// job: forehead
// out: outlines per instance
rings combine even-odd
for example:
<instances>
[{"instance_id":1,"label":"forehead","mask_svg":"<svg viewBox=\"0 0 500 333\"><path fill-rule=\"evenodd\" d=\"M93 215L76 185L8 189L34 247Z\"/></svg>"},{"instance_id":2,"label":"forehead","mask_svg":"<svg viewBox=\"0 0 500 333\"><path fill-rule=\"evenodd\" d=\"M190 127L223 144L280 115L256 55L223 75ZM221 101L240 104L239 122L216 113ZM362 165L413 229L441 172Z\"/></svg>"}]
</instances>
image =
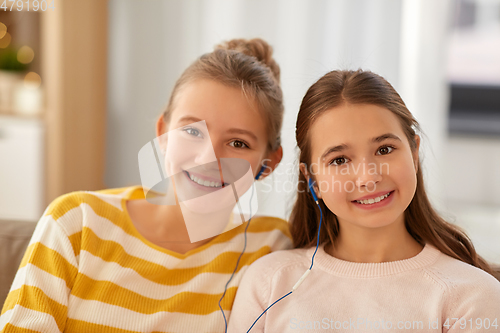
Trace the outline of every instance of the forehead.
<instances>
[{"instance_id":1,"label":"forehead","mask_svg":"<svg viewBox=\"0 0 500 333\"><path fill-rule=\"evenodd\" d=\"M215 121L219 122L230 119L232 122L236 121L242 124L247 124L251 126L261 126L263 122L262 116L258 110L258 106L254 98L250 96L246 96L242 89L225 85L215 81L203 79L199 79L184 84L177 93L175 97L173 110L171 118L174 122L188 114L206 121L208 124Z\"/></svg>"},{"instance_id":2,"label":"forehead","mask_svg":"<svg viewBox=\"0 0 500 333\"><path fill-rule=\"evenodd\" d=\"M346 144L354 148L365 146L370 143L371 139L380 135L388 133L392 133L398 135L403 141L406 138L399 120L395 114L387 109L376 105L366 104L344 104L326 111L319 117L314 122L310 130L312 154L313 159L318 158L322 153L325 148L334 145Z\"/></svg>"}]
</instances>

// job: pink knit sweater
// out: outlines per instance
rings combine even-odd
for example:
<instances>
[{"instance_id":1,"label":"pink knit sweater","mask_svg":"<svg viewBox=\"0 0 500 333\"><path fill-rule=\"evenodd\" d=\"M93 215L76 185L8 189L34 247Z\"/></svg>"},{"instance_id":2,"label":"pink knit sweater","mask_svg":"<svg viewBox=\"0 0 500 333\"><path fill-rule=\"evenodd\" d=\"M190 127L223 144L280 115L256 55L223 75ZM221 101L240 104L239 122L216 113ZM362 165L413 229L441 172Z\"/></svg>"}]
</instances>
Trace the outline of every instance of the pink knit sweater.
<instances>
[{"instance_id":1,"label":"pink knit sweater","mask_svg":"<svg viewBox=\"0 0 500 333\"><path fill-rule=\"evenodd\" d=\"M421 332L500 332L500 282L486 272L443 254L428 243L419 254L409 259L382 263L356 263L340 260L325 253L322 245L318 250L312 271L298 289L276 304L261 317L251 332ZM248 269L240 284L231 315L228 332L233 333L247 332L254 321L270 304L289 292L297 281L309 267L314 248L275 252L259 259Z\"/></svg>"}]
</instances>

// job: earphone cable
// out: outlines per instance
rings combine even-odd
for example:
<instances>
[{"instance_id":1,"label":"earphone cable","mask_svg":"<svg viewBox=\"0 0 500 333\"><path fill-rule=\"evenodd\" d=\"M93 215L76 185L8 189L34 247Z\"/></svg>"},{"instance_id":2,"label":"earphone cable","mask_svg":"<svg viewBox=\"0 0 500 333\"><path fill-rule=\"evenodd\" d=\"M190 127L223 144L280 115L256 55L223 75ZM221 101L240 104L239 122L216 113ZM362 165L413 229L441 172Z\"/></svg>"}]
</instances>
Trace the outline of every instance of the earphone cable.
<instances>
[{"instance_id":1,"label":"earphone cable","mask_svg":"<svg viewBox=\"0 0 500 333\"><path fill-rule=\"evenodd\" d=\"M308 269L311 270L312 269L314 262L314 258L319 247L320 234L322 221L323 213L322 215L322 210L317 200L316 203L319 209L320 213L320 221L318 229L317 240L317 245L314 253L312 257L311 264L310 268Z\"/></svg>"},{"instance_id":2,"label":"earphone cable","mask_svg":"<svg viewBox=\"0 0 500 333\"><path fill-rule=\"evenodd\" d=\"M252 215L251 208L251 204L254 192L254 186L252 186L252 190L250 200L250 210L249 219L244 231L244 246L242 251L239 256L234 270L231 276L227 282L226 283L223 294L220 299L218 304L219 306L220 311L221 311L224 318L225 326L225 333L227 333L227 320L225 316L224 312L221 306L221 302L225 296L227 291L227 288L229 284L232 280L237 269L239 265L240 260L246 249L247 243L247 231L251 221Z\"/></svg>"},{"instance_id":3,"label":"earphone cable","mask_svg":"<svg viewBox=\"0 0 500 333\"><path fill-rule=\"evenodd\" d=\"M320 212L320 221L318 229L317 240L317 245L314 253L311 260L311 265L309 268L302 276L293 287L291 291L274 302L264 310L254 322L248 330L247 333L251 332L250 331L261 317L274 305L281 300L293 293L298 287L305 279L310 272L313 266L314 260L314 258L319 247L319 240L322 222L323 214L322 215L322 210L317 200L315 200Z\"/></svg>"}]
</instances>

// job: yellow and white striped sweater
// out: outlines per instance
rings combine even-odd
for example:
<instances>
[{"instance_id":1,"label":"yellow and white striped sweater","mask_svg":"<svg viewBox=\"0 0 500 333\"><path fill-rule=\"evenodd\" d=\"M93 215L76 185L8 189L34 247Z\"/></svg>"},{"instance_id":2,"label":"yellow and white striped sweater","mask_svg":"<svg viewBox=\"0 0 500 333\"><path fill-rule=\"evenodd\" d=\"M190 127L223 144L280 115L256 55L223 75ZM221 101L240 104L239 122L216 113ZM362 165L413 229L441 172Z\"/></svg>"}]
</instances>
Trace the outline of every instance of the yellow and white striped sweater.
<instances>
[{"instance_id":1,"label":"yellow and white striped sweater","mask_svg":"<svg viewBox=\"0 0 500 333\"><path fill-rule=\"evenodd\" d=\"M99 332L114 333L137 332L224 332L224 320L218 306L225 284L233 272L237 259L243 248L245 223L213 239L208 243L183 255L165 249L155 245L143 238L134 227L125 207L126 200L144 198L141 186L96 192L74 192L56 199L47 209L37 226L3 308L0 320L0 332ZM240 261L239 268L228 288L226 295L221 305L229 318L237 287L246 268L258 258L272 251L289 248L291 244L287 223L283 220L270 217L252 218L247 234L248 240L246 250Z\"/></svg>"}]
</instances>

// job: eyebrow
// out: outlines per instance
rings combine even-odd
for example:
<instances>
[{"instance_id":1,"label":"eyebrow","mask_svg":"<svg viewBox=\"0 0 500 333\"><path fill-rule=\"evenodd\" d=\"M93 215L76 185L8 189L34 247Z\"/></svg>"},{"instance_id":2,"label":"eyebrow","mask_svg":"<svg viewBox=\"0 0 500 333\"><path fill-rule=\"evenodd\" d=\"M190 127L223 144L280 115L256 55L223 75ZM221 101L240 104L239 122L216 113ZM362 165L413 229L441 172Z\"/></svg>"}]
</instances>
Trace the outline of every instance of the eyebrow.
<instances>
[{"instance_id":1,"label":"eyebrow","mask_svg":"<svg viewBox=\"0 0 500 333\"><path fill-rule=\"evenodd\" d=\"M228 133L240 134L247 135L253 139L254 141L258 141L258 140L257 136L253 133L247 130L235 128L232 128L228 130Z\"/></svg>"},{"instance_id":2,"label":"eyebrow","mask_svg":"<svg viewBox=\"0 0 500 333\"><path fill-rule=\"evenodd\" d=\"M258 141L258 139L256 135L250 131L238 128L232 128L227 131L228 133L237 134L247 135L253 139L254 141ZM192 122L198 122L202 121L201 119L191 116L185 116L178 120L179 123L187 122L191 123Z\"/></svg>"},{"instance_id":3,"label":"eyebrow","mask_svg":"<svg viewBox=\"0 0 500 333\"><path fill-rule=\"evenodd\" d=\"M180 123L183 122L198 122L202 121L202 120L193 116L185 116L181 118L180 118L178 122Z\"/></svg>"},{"instance_id":4,"label":"eyebrow","mask_svg":"<svg viewBox=\"0 0 500 333\"><path fill-rule=\"evenodd\" d=\"M335 152L338 152L349 149L349 145L345 144L341 144L339 145L334 146L327 148L327 150L321 155L321 159L323 159L328 155ZM376 143L381 142L388 139L393 139L401 142L401 139L396 135L391 133L387 133L373 138L369 141Z\"/></svg>"}]
</instances>

